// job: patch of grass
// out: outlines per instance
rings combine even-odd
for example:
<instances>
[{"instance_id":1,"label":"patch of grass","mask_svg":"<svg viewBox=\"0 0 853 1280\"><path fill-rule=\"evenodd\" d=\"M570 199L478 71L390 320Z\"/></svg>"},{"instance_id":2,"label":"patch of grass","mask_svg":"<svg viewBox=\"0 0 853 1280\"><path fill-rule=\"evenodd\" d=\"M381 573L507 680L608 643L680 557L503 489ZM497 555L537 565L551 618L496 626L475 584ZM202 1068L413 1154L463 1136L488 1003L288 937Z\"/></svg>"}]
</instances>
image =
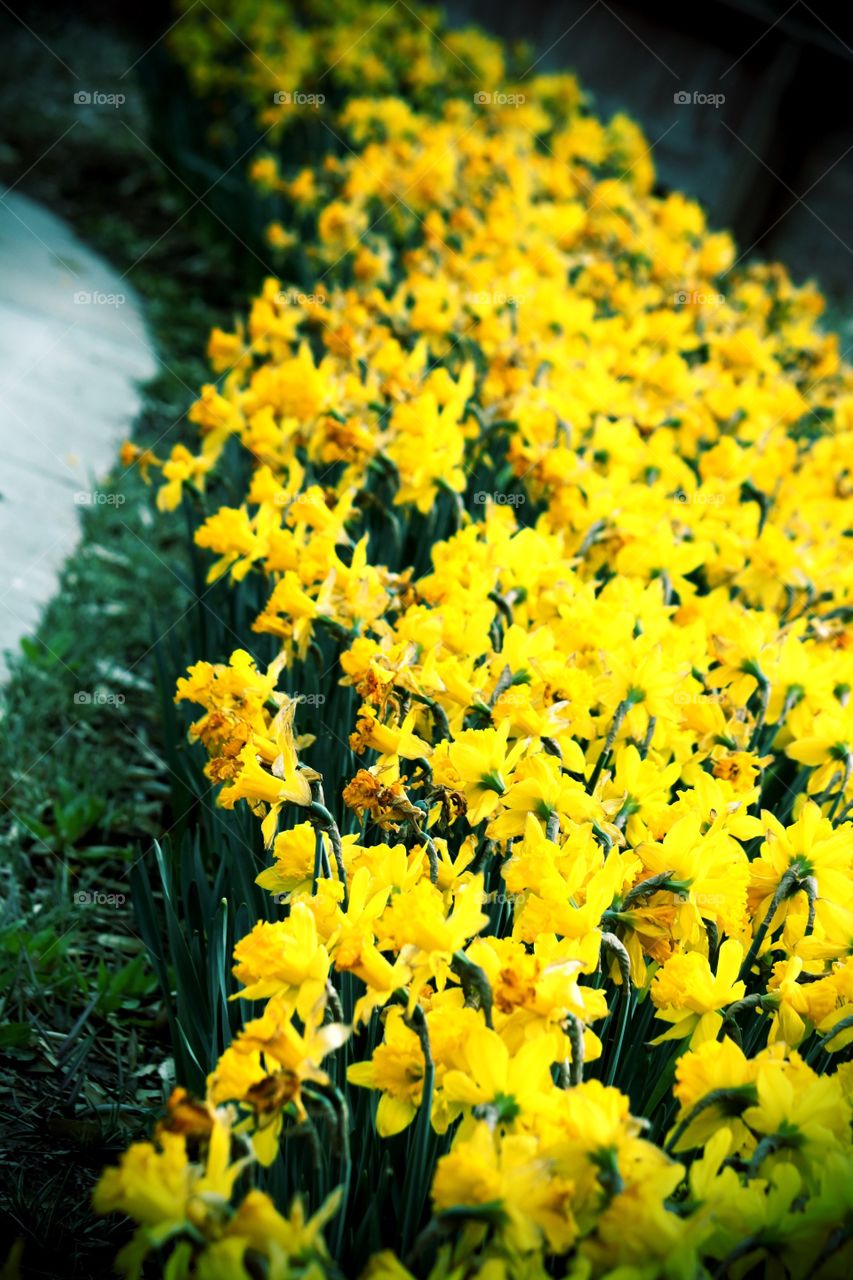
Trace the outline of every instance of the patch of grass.
<instances>
[{"instance_id":1,"label":"patch of grass","mask_svg":"<svg viewBox=\"0 0 853 1280\"><path fill-rule=\"evenodd\" d=\"M133 915L130 880L134 867L173 822L171 770L163 758L156 665L187 624L195 592L183 515L154 517L151 494L138 470L117 466L104 482L123 502L82 509L81 540L35 633L10 660L8 681L0 696L0 1158L5 1166L0 1201L0 1240L22 1239L25 1277L108 1275L125 1230L88 1213L90 1190L101 1169L150 1126L172 1084L168 1018ZM226 234L213 235L192 211L193 198L147 148L141 82L133 77L135 110L123 123L91 124L73 116L72 87L51 55L9 18L0 31L8 68L0 94L0 178L67 218L84 240L111 260L139 292L162 370L147 388L132 438L162 455L186 435L186 410L209 372L202 357L212 325L228 324L247 287ZM48 34L52 50L94 80L105 65L129 66L141 51L120 45L113 34L80 23Z\"/></svg>"}]
</instances>

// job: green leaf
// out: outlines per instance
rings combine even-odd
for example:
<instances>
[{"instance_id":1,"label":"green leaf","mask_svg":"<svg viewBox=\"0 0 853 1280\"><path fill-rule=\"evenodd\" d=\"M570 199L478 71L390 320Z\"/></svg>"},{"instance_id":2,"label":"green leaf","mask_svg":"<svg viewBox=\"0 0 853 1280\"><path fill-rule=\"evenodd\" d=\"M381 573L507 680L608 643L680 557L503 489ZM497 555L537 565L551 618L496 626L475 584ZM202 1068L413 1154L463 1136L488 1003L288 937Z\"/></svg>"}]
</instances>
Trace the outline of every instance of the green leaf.
<instances>
[{"instance_id":1,"label":"green leaf","mask_svg":"<svg viewBox=\"0 0 853 1280\"><path fill-rule=\"evenodd\" d=\"M32 1030L28 1023L20 1022L10 1022L0 1024L0 1047L8 1048L24 1046L30 1042Z\"/></svg>"}]
</instances>

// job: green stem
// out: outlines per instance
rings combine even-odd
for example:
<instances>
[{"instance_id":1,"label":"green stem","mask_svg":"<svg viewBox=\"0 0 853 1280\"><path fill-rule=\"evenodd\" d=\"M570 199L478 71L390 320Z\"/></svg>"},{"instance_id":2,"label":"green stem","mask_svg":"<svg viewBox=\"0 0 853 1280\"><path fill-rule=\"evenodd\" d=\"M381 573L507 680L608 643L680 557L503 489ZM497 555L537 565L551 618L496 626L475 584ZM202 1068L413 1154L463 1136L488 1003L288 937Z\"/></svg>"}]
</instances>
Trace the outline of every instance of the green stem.
<instances>
[{"instance_id":1,"label":"green stem","mask_svg":"<svg viewBox=\"0 0 853 1280\"><path fill-rule=\"evenodd\" d=\"M309 817L316 829L321 832L328 834L334 855L339 878L344 891L343 906L345 911L347 904L347 883L343 857L342 843L339 829L333 816L323 803L321 798L313 801L308 808ZM329 876L331 879L331 869L329 865Z\"/></svg>"},{"instance_id":2,"label":"green stem","mask_svg":"<svg viewBox=\"0 0 853 1280\"><path fill-rule=\"evenodd\" d=\"M450 739L451 733L448 718L442 706L435 700L425 695L406 691L412 700L426 706L432 713L436 723L439 740Z\"/></svg>"},{"instance_id":3,"label":"green stem","mask_svg":"<svg viewBox=\"0 0 853 1280\"><path fill-rule=\"evenodd\" d=\"M718 929L715 921L706 919L705 922L705 927L708 940L709 959L709 963L712 969L716 972L720 942Z\"/></svg>"},{"instance_id":4,"label":"green stem","mask_svg":"<svg viewBox=\"0 0 853 1280\"><path fill-rule=\"evenodd\" d=\"M756 669L751 672L758 682L760 697L759 709L750 742L750 750L756 750L765 721L771 692L770 684L764 675Z\"/></svg>"},{"instance_id":5,"label":"green stem","mask_svg":"<svg viewBox=\"0 0 853 1280\"><path fill-rule=\"evenodd\" d=\"M418 837L426 847L429 861L430 873L430 881L433 885L437 885L439 872L439 863L437 849L431 837L419 827L413 823L414 828Z\"/></svg>"},{"instance_id":6,"label":"green stem","mask_svg":"<svg viewBox=\"0 0 853 1280\"><path fill-rule=\"evenodd\" d=\"M672 1155L680 1139L689 1127L704 1111L717 1104L722 1104L726 1107L725 1115L737 1115L755 1101L756 1091L751 1085L744 1088L719 1088L712 1090L697 1102L679 1123L664 1147L664 1152ZM733 1103L740 1110L732 1110Z\"/></svg>"},{"instance_id":7,"label":"green stem","mask_svg":"<svg viewBox=\"0 0 853 1280\"><path fill-rule=\"evenodd\" d=\"M649 751L656 727L656 716L649 716L649 720L646 734L639 749L639 753L642 759L645 759Z\"/></svg>"},{"instance_id":8,"label":"green stem","mask_svg":"<svg viewBox=\"0 0 853 1280\"><path fill-rule=\"evenodd\" d=\"M450 969L459 979L465 998L465 1006L483 1010L486 1025L490 1030L493 1026L492 1014L493 1004L492 990L485 971L471 960L461 951L456 951L452 958Z\"/></svg>"},{"instance_id":9,"label":"green stem","mask_svg":"<svg viewBox=\"0 0 853 1280\"><path fill-rule=\"evenodd\" d=\"M576 1086L582 1083L584 1060L583 1025L576 1015L569 1013L564 1020L563 1028L569 1038L572 1051L572 1060L567 1073L563 1065L564 1079L564 1087Z\"/></svg>"},{"instance_id":10,"label":"green stem","mask_svg":"<svg viewBox=\"0 0 853 1280\"><path fill-rule=\"evenodd\" d=\"M610 753L622 724L628 712L634 704L633 699L627 698L621 701L617 707L601 753L590 777L587 788L589 794L593 794L602 771L609 758Z\"/></svg>"},{"instance_id":11,"label":"green stem","mask_svg":"<svg viewBox=\"0 0 853 1280\"><path fill-rule=\"evenodd\" d=\"M849 1015L842 1019L824 1036L819 1041L820 1047L825 1049L828 1042L843 1031L853 1027L853 1015Z\"/></svg>"},{"instance_id":12,"label":"green stem","mask_svg":"<svg viewBox=\"0 0 853 1280\"><path fill-rule=\"evenodd\" d=\"M327 980L326 985L326 996L333 1015L336 1021L340 1022L344 1022L344 1013L340 998L331 980Z\"/></svg>"},{"instance_id":13,"label":"green stem","mask_svg":"<svg viewBox=\"0 0 853 1280\"><path fill-rule=\"evenodd\" d=\"M488 599L497 606L498 609L503 616L508 626L512 625L514 620L510 606L506 599L496 590L488 593Z\"/></svg>"},{"instance_id":14,"label":"green stem","mask_svg":"<svg viewBox=\"0 0 853 1280\"><path fill-rule=\"evenodd\" d=\"M352 1166L350 1140L350 1119L348 1105L343 1095L335 1085L330 1084L334 1104L338 1112L338 1130L341 1142L341 1161L343 1170L341 1203L337 1214L335 1257L340 1258L343 1246L344 1231L346 1226L347 1210L352 1178Z\"/></svg>"},{"instance_id":15,"label":"green stem","mask_svg":"<svg viewBox=\"0 0 853 1280\"><path fill-rule=\"evenodd\" d=\"M322 832L319 828L315 826L315 856L312 886L312 895L316 895L320 878L327 874L331 879L331 868L329 864Z\"/></svg>"},{"instance_id":16,"label":"green stem","mask_svg":"<svg viewBox=\"0 0 853 1280\"><path fill-rule=\"evenodd\" d=\"M632 1003L631 968L629 955L623 943L614 933L604 931L601 936L601 953L610 953L617 961L622 981L620 996L620 1003L614 1035L610 1047L607 1069L604 1083L609 1086L613 1084L618 1067Z\"/></svg>"},{"instance_id":17,"label":"green stem","mask_svg":"<svg viewBox=\"0 0 853 1280\"><path fill-rule=\"evenodd\" d=\"M760 1240L752 1235L744 1240L729 1252L722 1260L714 1273L713 1280L728 1280L731 1274L730 1266L755 1250L762 1247Z\"/></svg>"},{"instance_id":18,"label":"green stem","mask_svg":"<svg viewBox=\"0 0 853 1280\"><path fill-rule=\"evenodd\" d=\"M432 1179L426 1166L431 1128L431 1115L434 1087L435 1073L426 1018L421 1008L418 1004L410 1017L405 1017L406 1024L418 1036L424 1060L423 1086L420 1107L416 1118L411 1149L411 1158L407 1167L403 1188L402 1240L404 1250L408 1249L421 1220L424 1204Z\"/></svg>"},{"instance_id":19,"label":"green stem","mask_svg":"<svg viewBox=\"0 0 853 1280\"><path fill-rule=\"evenodd\" d=\"M628 911L635 903L659 890L667 889L674 883L673 878L675 874L673 869L657 874L639 883L630 890L623 902L620 911Z\"/></svg>"},{"instance_id":20,"label":"green stem","mask_svg":"<svg viewBox=\"0 0 853 1280\"><path fill-rule=\"evenodd\" d=\"M831 1233L815 1263L812 1274L818 1276L826 1262L846 1244L853 1238L853 1227L845 1226L838 1228Z\"/></svg>"},{"instance_id":21,"label":"green stem","mask_svg":"<svg viewBox=\"0 0 853 1280\"><path fill-rule=\"evenodd\" d=\"M513 674L509 665L505 665L495 686L488 703L489 708L493 708L501 695L509 689L513 682Z\"/></svg>"},{"instance_id":22,"label":"green stem","mask_svg":"<svg viewBox=\"0 0 853 1280\"><path fill-rule=\"evenodd\" d=\"M576 554L579 559L583 559L597 540L599 534L606 528L606 522L603 520L598 520L591 525L584 537Z\"/></svg>"},{"instance_id":23,"label":"green stem","mask_svg":"<svg viewBox=\"0 0 853 1280\"><path fill-rule=\"evenodd\" d=\"M610 952L616 960L619 968L623 986L630 991L631 985L631 976L630 957L623 943L614 933L605 931L601 935L601 947L603 951Z\"/></svg>"},{"instance_id":24,"label":"green stem","mask_svg":"<svg viewBox=\"0 0 853 1280\"><path fill-rule=\"evenodd\" d=\"M622 1050L632 1002L632 994L630 986L623 984L620 998L620 1002L614 1039L611 1046L607 1070L604 1083L609 1087L614 1084Z\"/></svg>"},{"instance_id":25,"label":"green stem","mask_svg":"<svg viewBox=\"0 0 853 1280\"><path fill-rule=\"evenodd\" d=\"M827 816L831 820L833 819L840 803L844 796L850 777L853 760L849 751L845 755L842 779L837 793Z\"/></svg>"},{"instance_id":26,"label":"green stem","mask_svg":"<svg viewBox=\"0 0 853 1280\"><path fill-rule=\"evenodd\" d=\"M800 882L800 878L797 872L789 868L782 877L777 887L769 908L756 932L739 974L739 979L743 981L749 973L759 953L765 937L781 903L795 892Z\"/></svg>"},{"instance_id":27,"label":"green stem","mask_svg":"<svg viewBox=\"0 0 853 1280\"><path fill-rule=\"evenodd\" d=\"M756 1178L764 1160L784 1145L785 1139L779 1134L770 1134L763 1137L757 1145L747 1170L747 1178Z\"/></svg>"}]
</instances>

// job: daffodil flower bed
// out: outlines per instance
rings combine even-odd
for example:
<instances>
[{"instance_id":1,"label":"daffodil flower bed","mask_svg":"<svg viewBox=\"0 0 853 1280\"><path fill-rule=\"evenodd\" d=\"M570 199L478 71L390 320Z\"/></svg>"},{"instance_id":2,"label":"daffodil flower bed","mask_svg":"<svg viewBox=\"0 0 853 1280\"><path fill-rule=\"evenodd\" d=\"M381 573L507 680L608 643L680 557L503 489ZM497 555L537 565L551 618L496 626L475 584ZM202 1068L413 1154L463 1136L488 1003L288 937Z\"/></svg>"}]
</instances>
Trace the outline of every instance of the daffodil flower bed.
<instances>
[{"instance_id":1,"label":"daffodil flower bed","mask_svg":"<svg viewBox=\"0 0 853 1280\"><path fill-rule=\"evenodd\" d=\"M822 299L776 266L735 267L736 250L683 195L655 196L649 150L633 122L595 120L570 76L529 80L525 106L486 112L460 97L427 116L400 99L353 99L340 115L349 153L287 176L271 156L254 173L282 199L283 225L309 237L318 277L312 291L270 278L238 330L211 336L212 381L192 408L200 449L138 459L162 471L161 508L192 495L211 580L262 582L266 603L233 653L191 665L176 698L201 710L189 731L224 810L249 806L270 860L258 879L278 908L236 945L233 970L247 1017L196 1099L177 1088L151 1142L134 1145L98 1184L96 1208L126 1212L140 1225L119 1261L126 1273L210 1280L299 1277L678 1280L731 1275L846 1277L853 1267L853 825L853 569L849 463L853 453L853 375L817 322ZM250 652L260 637L273 638L279 656L262 664ZM237 501L215 498L245 475Z\"/></svg>"}]
</instances>

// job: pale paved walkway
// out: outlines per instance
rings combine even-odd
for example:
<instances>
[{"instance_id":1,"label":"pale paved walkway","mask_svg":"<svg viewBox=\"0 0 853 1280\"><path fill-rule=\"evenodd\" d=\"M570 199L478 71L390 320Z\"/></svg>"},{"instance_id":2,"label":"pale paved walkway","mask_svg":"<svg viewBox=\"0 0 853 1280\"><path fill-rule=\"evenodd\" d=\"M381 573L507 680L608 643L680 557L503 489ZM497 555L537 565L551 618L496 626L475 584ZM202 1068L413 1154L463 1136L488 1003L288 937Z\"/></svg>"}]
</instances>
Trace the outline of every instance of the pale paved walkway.
<instances>
[{"instance_id":1,"label":"pale paved walkway","mask_svg":"<svg viewBox=\"0 0 853 1280\"><path fill-rule=\"evenodd\" d=\"M109 265L85 247L62 220L17 192L0 192L0 673L5 650L17 647L20 636L33 631L42 608L55 592L58 571L79 538L79 514L84 503L111 500L97 482L115 461L117 447L126 436L141 404L138 384L155 375L156 362L133 291Z\"/></svg>"}]
</instances>

